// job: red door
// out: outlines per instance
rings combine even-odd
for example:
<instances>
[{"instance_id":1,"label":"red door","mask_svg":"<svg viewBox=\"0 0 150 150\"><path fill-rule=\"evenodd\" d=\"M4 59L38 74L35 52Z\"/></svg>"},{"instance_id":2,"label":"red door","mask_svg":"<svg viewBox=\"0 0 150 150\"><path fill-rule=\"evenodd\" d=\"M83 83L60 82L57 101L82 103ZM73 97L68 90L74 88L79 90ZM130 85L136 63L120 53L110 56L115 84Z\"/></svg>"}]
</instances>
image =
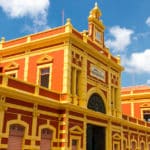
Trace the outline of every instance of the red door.
<instances>
[{"instance_id":1,"label":"red door","mask_svg":"<svg viewBox=\"0 0 150 150\"><path fill-rule=\"evenodd\" d=\"M13 149L17 150L21 150L22 149L22 145L24 133L24 127L18 124L14 124L10 126L10 129L8 141L8 150L15 150Z\"/></svg>"},{"instance_id":2,"label":"red door","mask_svg":"<svg viewBox=\"0 0 150 150\"><path fill-rule=\"evenodd\" d=\"M41 150L51 150L51 146L52 132L50 129L46 128L44 128L43 130L42 128L41 136L40 149Z\"/></svg>"}]
</instances>

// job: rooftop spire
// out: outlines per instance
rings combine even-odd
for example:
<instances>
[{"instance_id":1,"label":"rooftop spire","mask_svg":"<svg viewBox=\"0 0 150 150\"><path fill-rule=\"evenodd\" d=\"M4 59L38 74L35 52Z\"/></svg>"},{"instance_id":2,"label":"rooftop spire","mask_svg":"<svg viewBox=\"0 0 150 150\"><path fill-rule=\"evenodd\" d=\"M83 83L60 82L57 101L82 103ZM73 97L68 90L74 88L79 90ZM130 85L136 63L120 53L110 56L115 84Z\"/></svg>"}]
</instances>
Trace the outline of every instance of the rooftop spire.
<instances>
[{"instance_id":1,"label":"rooftop spire","mask_svg":"<svg viewBox=\"0 0 150 150\"><path fill-rule=\"evenodd\" d=\"M98 4L99 3L95 2L95 6L91 9L88 19L88 35L91 39L92 40L97 44L102 47L104 47L104 32L105 26L103 24L102 20L100 20L100 16L102 15L100 8L99 9Z\"/></svg>"},{"instance_id":2,"label":"rooftop spire","mask_svg":"<svg viewBox=\"0 0 150 150\"><path fill-rule=\"evenodd\" d=\"M95 6L94 7L90 12L89 18L94 18L98 20L99 20L100 15L101 17L101 12L98 6L97 2L95 2Z\"/></svg>"}]
</instances>

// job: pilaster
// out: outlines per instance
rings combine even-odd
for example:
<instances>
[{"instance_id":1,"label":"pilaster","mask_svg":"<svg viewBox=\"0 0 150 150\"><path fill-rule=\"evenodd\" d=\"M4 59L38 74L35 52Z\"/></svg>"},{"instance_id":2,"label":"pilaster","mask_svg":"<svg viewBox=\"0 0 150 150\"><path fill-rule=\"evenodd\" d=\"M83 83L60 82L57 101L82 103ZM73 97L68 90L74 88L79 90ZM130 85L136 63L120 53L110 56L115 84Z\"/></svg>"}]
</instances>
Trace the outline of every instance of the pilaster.
<instances>
[{"instance_id":1,"label":"pilaster","mask_svg":"<svg viewBox=\"0 0 150 150\"><path fill-rule=\"evenodd\" d=\"M64 111L61 115L60 113L59 122L59 128L58 133L59 131L58 135L59 133L59 149L62 150L68 150L68 129L69 131L68 126L69 126L68 123L69 125L68 118L68 112L69 111L65 110Z\"/></svg>"},{"instance_id":2,"label":"pilaster","mask_svg":"<svg viewBox=\"0 0 150 150\"><path fill-rule=\"evenodd\" d=\"M121 75L119 74L118 84L117 95L117 117L122 118L121 104Z\"/></svg>"},{"instance_id":3,"label":"pilaster","mask_svg":"<svg viewBox=\"0 0 150 150\"><path fill-rule=\"evenodd\" d=\"M72 87L71 85L72 89L72 94L73 100L73 104L77 105L78 102L77 101L76 89L77 87L76 88L77 85L76 84L77 80L76 82L77 76L77 72L76 68L73 67L72 70Z\"/></svg>"},{"instance_id":4,"label":"pilaster","mask_svg":"<svg viewBox=\"0 0 150 150\"><path fill-rule=\"evenodd\" d=\"M87 142L86 144L87 140L87 122L86 115L84 115L84 125L83 130L84 128L83 139L83 150L86 150L86 146Z\"/></svg>"},{"instance_id":5,"label":"pilaster","mask_svg":"<svg viewBox=\"0 0 150 150\"><path fill-rule=\"evenodd\" d=\"M63 83L62 92L64 93L68 93L69 95L70 91L71 82L70 84L71 77L70 75L71 73L71 58L70 60L71 56L70 43L70 42L68 39L65 43L64 52L64 62L63 77ZM69 99L67 99L70 103L71 101L70 96Z\"/></svg>"},{"instance_id":6,"label":"pilaster","mask_svg":"<svg viewBox=\"0 0 150 150\"><path fill-rule=\"evenodd\" d=\"M108 71L108 85L107 98L107 106L105 106L109 108L107 110L109 111L106 113L109 113L107 114L111 116L112 114L112 97L111 84L111 70L109 66Z\"/></svg>"},{"instance_id":7,"label":"pilaster","mask_svg":"<svg viewBox=\"0 0 150 150\"><path fill-rule=\"evenodd\" d=\"M26 52L25 61L24 74L24 81L27 81L28 79L28 74L29 60L29 55L28 54L29 52L28 51Z\"/></svg>"},{"instance_id":8,"label":"pilaster","mask_svg":"<svg viewBox=\"0 0 150 150\"><path fill-rule=\"evenodd\" d=\"M134 117L134 104L135 103L131 102L131 116Z\"/></svg>"},{"instance_id":9,"label":"pilaster","mask_svg":"<svg viewBox=\"0 0 150 150\"><path fill-rule=\"evenodd\" d=\"M7 108L6 104L5 103L5 97L4 96L0 96L0 147L3 147L1 145L1 141L3 133L2 128L3 130L4 116L5 112Z\"/></svg>"},{"instance_id":10,"label":"pilaster","mask_svg":"<svg viewBox=\"0 0 150 150\"><path fill-rule=\"evenodd\" d=\"M106 144L106 150L110 150L112 147L112 127L111 120L108 120L108 123L106 131L106 139L105 142L106 140L105 146Z\"/></svg>"},{"instance_id":11,"label":"pilaster","mask_svg":"<svg viewBox=\"0 0 150 150\"><path fill-rule=\"evenodd\" d=\"M38 109L38 105L36 104L34 104L33 111L32 125L32 133L31 146L33 150L34 150L34 146L37 144L35 144L36 140L36 136L37 124L37 117L39 116Z\"/></svg>"},{"instance_id":12,"label":"pilaster","mask_svg":"<svg viewBox=\"0 0 150 150\"><path fill-rule=\"evenodd\" d=\"M82 62L82 64L81 77L80 84L79 97L80 95L79 100L79 106L84 107L86 107L86 102L87 104L86 100L87 86L87 54L84 54Z\"/></svg>"}]
</instances>

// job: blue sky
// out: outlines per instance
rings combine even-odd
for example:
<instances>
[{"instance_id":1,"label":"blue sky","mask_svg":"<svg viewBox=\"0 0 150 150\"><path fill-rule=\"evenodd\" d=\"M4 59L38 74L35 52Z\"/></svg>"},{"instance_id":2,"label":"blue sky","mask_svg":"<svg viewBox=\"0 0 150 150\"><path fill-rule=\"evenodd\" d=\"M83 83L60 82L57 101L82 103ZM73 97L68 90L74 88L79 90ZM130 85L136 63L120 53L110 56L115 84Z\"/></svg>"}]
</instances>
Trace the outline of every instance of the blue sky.
<instances>
[{"instance_id":1,"label":"blue sky","mask_svg":"<svg viewBox=\"0 0 150 150\"><path fill-rule=\"evenodd\" d=\"M4 37L8 40L16 38L32 33L44 30L45 29L61 26L63 22L62 12L64 12L64 20L66 21L67 18L71 18L71 22L76 29L80 31L87 29L87 19L90 11L94 6L96 1L102 12L101 18L103 22L106 27L105 34L105 42L107 46L110 50L113 55L120 55L122 64L126 70L122 73L122 86L145 85L150 83L150 10L150 0L90 0L25 0L0 0L0 37Z\"/></svg>"}]
</instances>

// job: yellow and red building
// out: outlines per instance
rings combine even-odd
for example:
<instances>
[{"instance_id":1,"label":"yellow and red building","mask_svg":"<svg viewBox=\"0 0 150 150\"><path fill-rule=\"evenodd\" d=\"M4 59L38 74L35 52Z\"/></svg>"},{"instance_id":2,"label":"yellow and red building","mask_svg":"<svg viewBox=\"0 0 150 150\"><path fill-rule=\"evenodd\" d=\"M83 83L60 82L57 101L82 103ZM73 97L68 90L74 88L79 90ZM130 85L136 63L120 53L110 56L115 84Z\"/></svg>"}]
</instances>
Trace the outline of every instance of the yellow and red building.
<instances>
[{"instance_id":1,"label":"yellow and red building","mask_svg":"<svg viewBox=\"0 0 150 150\"><path fill-rule=\"evenodd\" d=\"M122 88L121 95L122 105L122 109L123 113L136 118L150 122L150 88L149 86L145 86L141 85L142 86L138 86L126 87Z\"/></svg>"},{"instance_id":2,"label":"yellow and red building","mask_svg":"<svg viewBox=\"0 0 150 150\"><path fill-rule=\"evenodd\" d=\"M67 18L66 25L9 41L2 38L0 44L0 121L0 150L59 150L127 150L131 149L150 150L150 123L135 118L131 116L122 115L121 102L120 94L121 90L120 81L123 68L120 64L120 58L113 56L105 45L104 38L104 33L105 27L100 19L102 13L96 3L95 6L90 12L88 19L88 30L80 32L75 29L71 23L70 19Z\"/></svg>"}]
</instances>

